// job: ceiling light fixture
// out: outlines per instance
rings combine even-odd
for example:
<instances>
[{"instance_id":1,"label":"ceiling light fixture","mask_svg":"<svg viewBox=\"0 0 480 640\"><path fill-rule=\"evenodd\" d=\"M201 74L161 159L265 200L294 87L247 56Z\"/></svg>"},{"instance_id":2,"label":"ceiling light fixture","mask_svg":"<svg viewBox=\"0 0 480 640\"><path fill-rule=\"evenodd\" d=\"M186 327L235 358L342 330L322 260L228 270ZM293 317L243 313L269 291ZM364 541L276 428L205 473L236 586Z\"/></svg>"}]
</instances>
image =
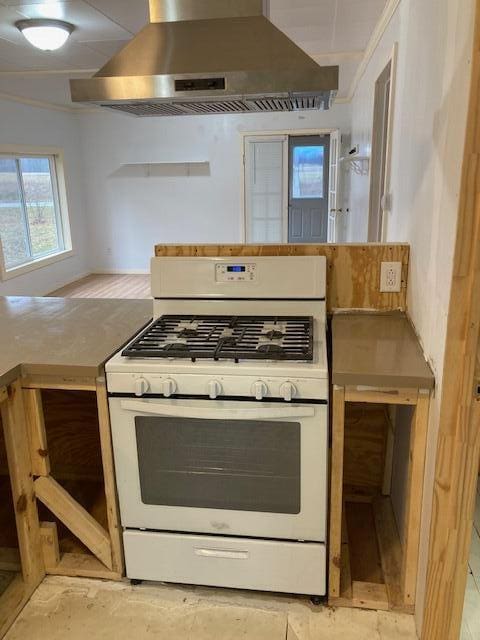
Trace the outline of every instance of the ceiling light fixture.
<instances>
[{"instance_id":1,"label":"ceiling light fixture","mask_svg":"<svg viewBox=\"0 0 480 640\"><path fill-rule=\"evenodd\" d=\"M63 46L74 29L74 25L64 21L55 19L45 19L27 19L16 22L15 25L32 45L39 49L49 51L56 50Z\"/></svg>"}]
</instances>

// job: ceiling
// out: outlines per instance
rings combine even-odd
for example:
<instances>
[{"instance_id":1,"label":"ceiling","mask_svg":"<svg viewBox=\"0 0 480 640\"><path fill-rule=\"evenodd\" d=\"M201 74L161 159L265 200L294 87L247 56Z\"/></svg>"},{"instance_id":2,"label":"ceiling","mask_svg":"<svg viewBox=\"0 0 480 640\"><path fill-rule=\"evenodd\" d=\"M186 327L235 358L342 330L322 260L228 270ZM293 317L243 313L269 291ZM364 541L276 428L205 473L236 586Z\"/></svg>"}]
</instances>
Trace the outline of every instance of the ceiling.
<instances>
[{"instance_id":1,"label":"ceiling","mask_svg":"<svg viewBox=\"0 0 480 640\"><path fill-rule=\"evenodd\" d=\"M97 70L136 33L148 22L148 0L0 0L0 92L68 107L83 108L70 102L68 83L68 77L89 77ZM271 21L320 64L325 65L336 64L340 65L340 85L339 98L346 97L368 42L388 0L269 0ZM30 46L13 24L20 18L57 17L72 23L76 28L66 45L56 52L42 52Z\"/></svg>"}]
</instances>

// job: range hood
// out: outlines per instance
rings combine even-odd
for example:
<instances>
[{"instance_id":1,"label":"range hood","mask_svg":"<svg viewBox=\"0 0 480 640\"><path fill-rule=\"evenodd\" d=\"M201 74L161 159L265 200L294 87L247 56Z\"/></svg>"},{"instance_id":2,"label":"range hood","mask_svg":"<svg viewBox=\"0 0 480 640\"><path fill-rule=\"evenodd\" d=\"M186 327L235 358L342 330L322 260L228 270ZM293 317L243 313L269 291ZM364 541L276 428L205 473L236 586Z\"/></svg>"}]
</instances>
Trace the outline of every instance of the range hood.
<instances>
[{"instance_id":1,"label":"range hood","mask_svg":"<svg viewBox=\"0 0 480 640\"><path fill-rule=\"evenodd\" d=\"M338 66L321 67L269 21L263 14L263 0L150 0L150 23L142 30L92 78L70 80L72 102L89 103L139 116L168 116L222 113L296 111L328 108L338 89Z\"/></svg>"}]
</instances>

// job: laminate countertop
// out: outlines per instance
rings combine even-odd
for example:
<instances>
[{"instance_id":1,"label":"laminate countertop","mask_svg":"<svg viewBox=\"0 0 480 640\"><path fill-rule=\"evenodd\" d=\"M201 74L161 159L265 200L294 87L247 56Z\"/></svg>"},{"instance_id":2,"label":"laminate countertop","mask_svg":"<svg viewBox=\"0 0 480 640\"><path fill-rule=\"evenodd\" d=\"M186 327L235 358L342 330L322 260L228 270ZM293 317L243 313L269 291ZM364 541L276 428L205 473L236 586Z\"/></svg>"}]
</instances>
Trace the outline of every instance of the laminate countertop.
<instances>
[{"instance_id":1,"label":"laminate countertop","mask_svg":"<svg viewBox=\"0 0 480 640\"><path fill-rule=\"evenodd\" d=\"M151 320L153 308L151 300L123 300L23 297L0 297L0 385L8 385L21 375L33 374L95 377L102 374L104 363Z\"/></svg>"},{"instance_id":2,"label":"laminate countertop","mask_svg":"<svg viewBox=\"0 0 480 640\"><path fill-rule=\"evenodd\" d=\"M410 322L404 313L352 313L335 314L332 321L332 383L339 386L366 386L392 388L412 388L433 389L435 382L434 376L423 354L421 346Z\"/></svg>"}]
</instances>

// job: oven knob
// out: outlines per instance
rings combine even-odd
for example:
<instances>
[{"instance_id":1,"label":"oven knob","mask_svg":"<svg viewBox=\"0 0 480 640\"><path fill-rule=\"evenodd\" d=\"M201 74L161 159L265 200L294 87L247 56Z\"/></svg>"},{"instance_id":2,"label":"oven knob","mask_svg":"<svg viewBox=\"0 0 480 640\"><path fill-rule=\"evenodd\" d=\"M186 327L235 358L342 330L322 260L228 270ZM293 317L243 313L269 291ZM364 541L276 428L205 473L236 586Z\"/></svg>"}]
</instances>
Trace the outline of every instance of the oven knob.
<instances>
[{"instance_id":1,"label":"oven knob","mask_svg":"<svg viewBox=\"0 0 480 640\"><path fill-rule=\"evenodd\" d=\"M286 382L280 386L280 392L283 397L285 401L289 402L296 396L297 392L297 390L294 384L290 382Z\"/></svg>"},{"instance_id":2,"label":"oven knob","mask_svg":"<svg viewBox=\"0 0 480 640\"><path fill-rule=\"evenodd\" d=\"M212 399L216 399L222 392L222 388L221 384L217 381L216 380L212 380L207 384L209 397Z\"/></svg>"},{"instance_id":3,"label":"oven knob","mask_svg":"<svg viewBox=\"0 0 480 640\"><path fill-rule=\"evenodd\" d=\"M141 397L146 393L147 393L150 388L150 385L147 379L141 377L136 379L135 378L134 388L135 396L140 397Z\"/></svg>"},{"instance_id":4,"label":"oven knob","mask_svg":"<svg viewBox=\"0 0 480 640\"><path fill-rule=\"evenodd\" d=\"M172 396L175 392L177 388L177 386L174 380L172 379L166 379L162 384L162 389L164 397L168 398Z\"/></svg>"},{"instance_id":5,"label":"oven knob","mask_svg":"<svg viewBox=\"0 0 480 640\"><path fill-rule=\"evenodd\" d=\"M251 392L255 396L256 400L261 400L266 396L268 392L268 388L266 384L262 381L258 381L253 384Z\"/></svg>"}]
</instances>

